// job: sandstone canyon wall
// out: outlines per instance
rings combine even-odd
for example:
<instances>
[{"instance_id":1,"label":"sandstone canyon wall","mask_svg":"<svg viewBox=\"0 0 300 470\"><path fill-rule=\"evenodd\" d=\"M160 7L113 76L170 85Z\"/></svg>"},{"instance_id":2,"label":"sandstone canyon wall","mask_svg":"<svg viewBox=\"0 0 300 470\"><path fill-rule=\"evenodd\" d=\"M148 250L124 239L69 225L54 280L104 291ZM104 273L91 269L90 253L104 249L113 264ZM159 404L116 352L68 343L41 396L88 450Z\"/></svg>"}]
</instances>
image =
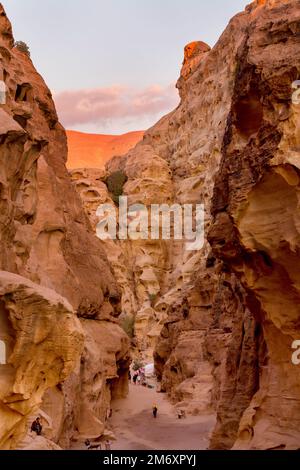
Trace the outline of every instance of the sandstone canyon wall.
<instances>
[{"instance_id":1,"label":"sandstone canyon wall","mask_svg":"<svg viewBox=\"0 0 300 470\"><path fill-rule=\"evenodd\" d=\"M239 280L245 291L245 302L255 320L260 326L265 340L267 353L263 359L256 391L241 419L235 448L299 448L300 441L299 426L300 421L299 410L300 391L299 386L299 368L292 363L291 358L293 340L299 338L298 272L299 252L298 212L300 114L299 105L293 104L291 98L291 85L300 76L300 3L296 1L270 1L253 11L245 32L244 40L237 54L238 70L235 79L231 107L222 146L222 158L215 183L212 210L213 220L209 235L214 254L224 262Z\"/></svg>"},{"instance_id":2,"label":"sandstone canyon wall","mask_svg":"<svg viewBox=\"0 0 300 470\"><path fill-rule=\"evenodd\" d=\"M0 70L7 87L6 102L0 109L0 241L0 339L5 342L7 362L0 365L0 448L68 447L73 438L97 437L105 431L105 417L112 397L126 394L129 357L129 339L119 326L120 318L135 319L134 354L149 362L154 351L156 370L163 389L177 406L191 413L216 413L217 421L211 440L211 448L283 449L300 447L299 370L291 361L293 339L299 339L298 277L299 227L298 214L300 131L300 106L292 103L292 83L300 77L300 2L296 0L261 0L253 3L233 19L213 49L200 41L186 46L182 71L177 85L181 99L180 105L145 134L143 140L125 156L113 158L104 169L80 169L71 171L73 185L65 167L67 150L65 133L58 121L50 93L28 57L15 48L10 24L0 7ZM95 236L97 205L115 200L106 182L117 171L127 176L123 191L131 203L205 203L205 243L202 251L186 251L184 241L164 240L112 241L100 242ZM37 412L43 416L45 433L44 441L33 441L27 433L30 422ZM78 191L87 210L84 214Z\"/></svg>"},{"instance_id":3,"label":"sandstone canyon wall","mask_svg":"<svg viewBox=\"0 0 300 470\"><path fill-rule=\"evenodd\" d=\"M0 4L0 77L6 84L6 102L0 109L0 302L0 340L5 343L6 361L0 367L0 449L37 446L28 434L30 423L38 412L42 415L46 439L40 439L39 447L68 447L72 438L87 436L94 437L101 435L105 427L105 418L112 394L126 395L129 342L127 336L117 324L120 293L100 241L95 236L66 170L67 148L65 131L59 123L50 92L28 56L15 47L10 23Z\"/></svg>"},{"instance_id":4,"label":"sandstone canyon wall","mask_svg":"<svg viewBox=\"0 0 300 470\"><path fill-rule=\"evenodd\" d=\"M292 103L292 82L300 78L300 2L296 0L260 0L254 2L231 20L227 28L213 49L200 41L187 45L181 75L177 85L181 99L180 105L145 134L143 140L125 156L113 158L106 166L106 172L95 170L73 170L72 177L95 227L95 211L100 202L113 202L105 184L106 176L120 170L128 177L122 193L128 196L129 203L205 203L205 245L201 251L187 252L182 241L106 241L104 246L122 290L121 311L135 318L136 345L143 359L150 360L153 348L157 372L163 390L168 392L175 404L191 413L210 413L216 411L217 421L211 440L211 448L283 449L300 447L299 422L299 370L291 361L293 339L299 339L298 272L299 251L298 204L300 137L299 107Z\"/></svg>"}]
</instances>

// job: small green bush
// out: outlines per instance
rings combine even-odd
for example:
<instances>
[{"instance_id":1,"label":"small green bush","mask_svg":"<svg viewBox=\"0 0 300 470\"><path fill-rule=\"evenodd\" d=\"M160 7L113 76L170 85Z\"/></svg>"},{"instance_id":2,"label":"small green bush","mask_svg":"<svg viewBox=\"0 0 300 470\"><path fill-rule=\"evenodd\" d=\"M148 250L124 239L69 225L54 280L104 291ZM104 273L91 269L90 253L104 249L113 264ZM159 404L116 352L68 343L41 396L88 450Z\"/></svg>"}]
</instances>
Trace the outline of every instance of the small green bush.
<instances>
[{"instance_id":1,"label":"small green bush","mask_svg":"<svg viewBox=\"0 0 300 470\"><path fill-rule=\"evenodd\" d=\"M112 196L113 201L117 206L119 203L119 197L122 196L123 192L123 188L128 179L126 175L122 170L119 170L112 173L112 174L107 177L106 182L108 189Z\"/></svg>"},{"instance_id":2,"label":"small green bush","mask_svg":"<svg viewBox=\"0 0 300 470\"><path fill-rule=\"evenodd\" d=\"M134 336L134 323L135 321L134 317L127 315L123 317L121 321L121 326L127 335L131 338L135 337Z\"/></svg>"},{"instance_id":3,"label":"small green bush","mask_svg":"<svg viewBox=\"0 0 300 470\"><path fill-rule=\"evenodd\" d=\"M143 367L144 365L141 361L136 359L136 360L133 361L132 369L135 371L136 371Z\"/></svg>"},{"instance_id":4,"label":"small green bush","mask_svg":"<svg viewBox=\"0 0 300 470\"><path fill-rule=\"evenodd\" d=\"M30 50L28 46L25 42L21 41L16 41L14 45L14 47L18 49L20 52L25 53L29 58L30 56Z\"/></svg>"}]
</instances>

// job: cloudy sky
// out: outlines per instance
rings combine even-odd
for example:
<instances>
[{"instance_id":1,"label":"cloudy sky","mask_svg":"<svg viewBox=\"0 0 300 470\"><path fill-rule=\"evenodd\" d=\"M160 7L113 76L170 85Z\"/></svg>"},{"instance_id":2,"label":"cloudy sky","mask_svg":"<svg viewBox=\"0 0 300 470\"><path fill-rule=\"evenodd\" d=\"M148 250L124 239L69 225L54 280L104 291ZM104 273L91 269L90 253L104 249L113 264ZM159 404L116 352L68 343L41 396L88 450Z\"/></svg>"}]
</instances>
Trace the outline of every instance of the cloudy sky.
<instances>
[{"instance_id":1,"label":"cloudy sky","mask_svg":"<svg viewBox=\"0 0 300 470\"><path fill-rule=\"evenodd\" d=\"M183 46L192 40L202 40L213 46L233 15L245 8L249 1L240 0L59 0L1 0L13 25L15 39L25 41L29 45L33 62L46 81L53 93L60 118L66 128L90 132L118 134L132 130L146 129L177 105L178 98L175 86L183 56Z\"/></svg>"}]
</instances>

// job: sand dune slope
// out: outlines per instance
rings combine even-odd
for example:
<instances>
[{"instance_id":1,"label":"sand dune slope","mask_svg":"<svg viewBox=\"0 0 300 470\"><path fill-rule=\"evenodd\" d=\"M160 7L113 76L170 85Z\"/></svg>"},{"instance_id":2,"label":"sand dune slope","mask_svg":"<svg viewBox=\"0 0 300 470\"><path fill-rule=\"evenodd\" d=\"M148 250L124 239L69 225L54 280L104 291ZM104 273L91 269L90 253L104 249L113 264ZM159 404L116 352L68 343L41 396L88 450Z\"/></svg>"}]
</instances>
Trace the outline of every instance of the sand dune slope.
<instances>
[{"instance_id":1,"label":"sand dune slope","mask_svg":"<svg viewBox=\"0 0 300 470\"><path fill-rule=\"evenodd\" d=\"M112 157L116 155L122 155L128 152L131 148L135 146L138 141L142 139L144 132L142 131L137 131L131 132L121 135L90 134L67 130L68 144L68 158L67 167L71 169L86 167L99 168L104 168L105 163Z\"/></svg>"}]
</instances>

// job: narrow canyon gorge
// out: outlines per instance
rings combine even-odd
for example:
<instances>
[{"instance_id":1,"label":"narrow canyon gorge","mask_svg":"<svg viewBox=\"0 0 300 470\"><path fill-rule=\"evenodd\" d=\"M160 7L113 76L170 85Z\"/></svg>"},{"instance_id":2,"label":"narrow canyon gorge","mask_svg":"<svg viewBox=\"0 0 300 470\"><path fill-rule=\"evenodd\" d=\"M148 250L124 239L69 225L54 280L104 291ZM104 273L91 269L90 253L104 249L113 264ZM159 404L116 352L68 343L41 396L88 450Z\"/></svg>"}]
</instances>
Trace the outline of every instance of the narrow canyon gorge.
<instances>
[{"instance_id":1,"label":"narrow canyon gorge","mask_svg":"<svg viewBox=\"0 0 300 470\"><path fill-rule=\"evenodd\" d=\"M293 86L300 77L300 0L256 0L233 18L213 49L200 40L185 46L183 64L177 86L180 96L179 106L143 134L140 141L124 155L116 155L106 163L105 170L95 166L95 154L88 165L88 154L76 160L87 164L82 168L67 167L67 134L59 122L50 91L28 56L15 47L11 24L0 5L0 79L6 83L6 103L0 106L0 241L0 339L5 345L6 362L0 365L0 449L69 449L76 442L99 437L111 432L107 417L114 399L120 403L128 396L128 373L131 361L154 364L161 391L177 410L183 410L187 416L216 416L210 438L209 449L300 449L300 366L292 363L293 342L300 339L300 270L300 220L297 214L300 195L300 101L293 100ZM128 205L135 204L205 204L205 242L200 250L188 251L184 239L99 240L95 234L99 220L97 209L102 204L112 204L118 213L119 195L128 196ZM37 414L43 417L44 435L34 438L30 432L30 424Z\"/></svg>"}]
</instances>

